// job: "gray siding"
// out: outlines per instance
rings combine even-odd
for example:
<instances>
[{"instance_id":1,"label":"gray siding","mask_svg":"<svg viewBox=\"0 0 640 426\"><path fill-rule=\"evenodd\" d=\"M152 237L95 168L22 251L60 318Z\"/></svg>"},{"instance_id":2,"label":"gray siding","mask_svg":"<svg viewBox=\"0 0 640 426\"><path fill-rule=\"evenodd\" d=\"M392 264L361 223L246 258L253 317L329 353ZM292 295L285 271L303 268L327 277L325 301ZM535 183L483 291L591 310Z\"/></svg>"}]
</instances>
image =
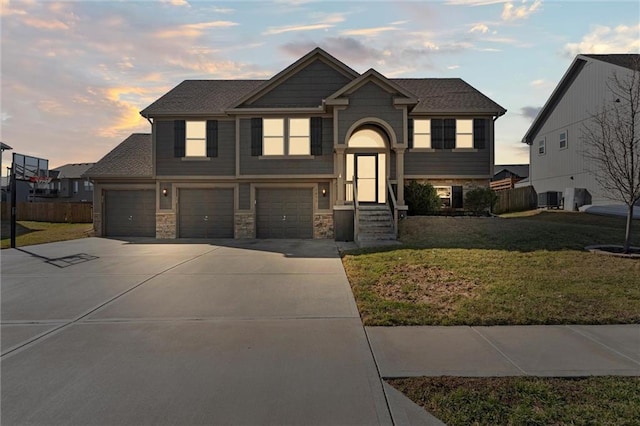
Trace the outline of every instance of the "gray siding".
<instances>
[{"instance_id":1,"label":"gray siding","mask_svg":"<svg viewBox=\"0 0 640 426\"><path fill-rule=\"evenodd\" d=\"M331 196L330 189L331 185L327 182L323 183L318 183L318 193L317 195L318 199L317 206L318 204L318 209L322 209L326 210L330 209L330 204ZM323 197L322 193L323 188L326 191Z\"/></svg>"},{"instance_id":2,"label":"gray siding","mask_svg":"<svg viewBox=\"0 0 640 426\"><path fill-rule=\"evenodd\" d=\"M296 160L286 159L270 159L251 156L251 119L240 119L240 174L245 175L294 175L317 174L333 174L333 142L332 119L328 118L323 118L323 132L322 155L317 156L313 159Z\"/></svg>"},{"instance_id":3,"label":"gray siding","mask_svg":"<svg viewBox=\"0 0 640 426\"><path fill-rule=\"evenodd\" d=\"M447 150L442 150L434 152L416 152L406 151L404 157L406 175L458 175L462 176L479 175L491 175L490 153L488 149L472 152L454 152Z\"/></svg>"},{"instance_id":4,"label":"gray siding","mask_svg":"<svg viewBox=\"0 0 640 426\"><path fill-rule=\"evenodd\" d=\"M249 183L240 183L239 186L239 210L251 210L250 199L250 191L251 187Z\"/></svg>"},{"instance_id":5,"label":"gray siding","mask_svg":"<svg viewBox=\"0 0 640 426\"><path fill-rule=\"evenodd\" d=\"M93 199L93 188L85 190L84 184L86 180L84 179L63 179L59 181L60 189L58 192L58 197L54 199L50 199L53 201L70 202L91 202ZM74 192L75 182L77 182L78 190ZM56 189L58 184L56 183Z\"/></svg>"},{"instance_id":6,"label":"gray siding","mask_svg":"<svg viewBox=\"0 0 640 426\"><path fill-rule=\"evenodd\" d=\"M159 191L159 208L162 209L168 210L172 209L173 205L172 196L173 191L172 190L172 183L162 182L161 181ZM167 196L163 195L163 189L167 189Z\"/></svg>"},{"instance_id":7,"label":"gray siding","mask_svg":"<svg viewBox=\"0 0 640 426\"><path fill-rule=\"evenodd\" d=\"M212 158L207 161L184 161L180 158L174 157L174 120L158 120L154 124L156 135L156 175L161 176L181 176L185 175L202 176L229 176L235 174L235 121L218 121L218 157Z\"/></svg>"},{"instance_id":8,"label":"gray siding","mask_svg":"<svg viewBox=\"0 0 640 426\"><path fill-rule=\"evenodd\" d=\"M375 117L386 121L394 130L398 141L403 141L403 111L395 108L393 105L393 95L387 92L374 83L367 83L349 97L349 104L348 108L339 112L339 143L344 143L347 132L351 125L362 118L369 117Z\"/></svg>"},{"instance_id":9,"label":"gray siding","mask_svg":"<svg viewBox=\"0 0 640 426\"><path fill-rule=\"evenodd\" d=\"M348 83L350 79L337 71L321 60L317 60L312 63L260 98L253 103L243 106L250 107L312 107L321 105L323 100L335 92Z\"/></svg>"},{"instance_id":10,"label":"gray siding","mask_svg":"<svg viewBox=\"0 0 640 426\"><path fill-rule=\"evenodd\" d=\"M397 179L396 168L397 170L397 160L395 151L391 151L390 154L390 170L388 171L389 177L392 181L393 180ZM405 159L406 157L406 150L405 152Z\"/></svg>"}]
</instances>

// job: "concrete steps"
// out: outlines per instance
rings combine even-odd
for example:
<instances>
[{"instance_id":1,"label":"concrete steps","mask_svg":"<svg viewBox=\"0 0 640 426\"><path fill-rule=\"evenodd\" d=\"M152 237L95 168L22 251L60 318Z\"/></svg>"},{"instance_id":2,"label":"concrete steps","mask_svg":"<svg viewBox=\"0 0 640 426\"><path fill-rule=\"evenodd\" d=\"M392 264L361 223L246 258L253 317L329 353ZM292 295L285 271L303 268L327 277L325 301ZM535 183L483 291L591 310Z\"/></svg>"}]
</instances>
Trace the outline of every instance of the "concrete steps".
<instances>
[{"instance_id":1,"label":"concrete steps","mask_svg":"<svg viewBox=\"0 0 640 426\"><path fill-rule=\"evenodd\" d=\"M396 241L394 230L393 216L390 209L387 205L361 205L359 209L359 218L358 241L368 242L373 241Z\"/></svg>"}]
</instances>

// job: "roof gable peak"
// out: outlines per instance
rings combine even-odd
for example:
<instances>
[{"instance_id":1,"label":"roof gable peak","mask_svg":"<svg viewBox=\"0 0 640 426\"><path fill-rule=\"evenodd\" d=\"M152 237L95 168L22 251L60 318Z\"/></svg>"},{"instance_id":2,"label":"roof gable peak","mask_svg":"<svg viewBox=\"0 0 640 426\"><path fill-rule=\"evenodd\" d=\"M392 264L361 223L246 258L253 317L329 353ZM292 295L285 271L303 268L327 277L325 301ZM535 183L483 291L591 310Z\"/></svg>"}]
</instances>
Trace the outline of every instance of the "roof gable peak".
<instances>
[{"instance_id":1,"label":"roof gable peak","mask_svg":"<svg viewBox=\"0 0 640 426\"><path fill-rule=\"evenodd\" d=\"M327 98L327 103L329 104L334 100L354 92L366 84L372 82L376 84L384 90L390 93L397 94L401 97L406 98L409 103L417 103L418 99L414 95L404 88L386 77L371 67L370 69L355 79Z\"/></svg>"},{"instance_id":2,"label":"roof gable peak","mask_svg":"<svg viewBox=\"0 0 640 426\"><path fill-rule=\"evenodd\" d=\"M244 104L250 104L272 90L309 65L319 60L328 65L351 80L357 78L360 74L319 47L316 47L308 53L283 70L278 73L268 80L262 85L239 100L233 107L234 108Z\"/></svg>"}]
</instances>

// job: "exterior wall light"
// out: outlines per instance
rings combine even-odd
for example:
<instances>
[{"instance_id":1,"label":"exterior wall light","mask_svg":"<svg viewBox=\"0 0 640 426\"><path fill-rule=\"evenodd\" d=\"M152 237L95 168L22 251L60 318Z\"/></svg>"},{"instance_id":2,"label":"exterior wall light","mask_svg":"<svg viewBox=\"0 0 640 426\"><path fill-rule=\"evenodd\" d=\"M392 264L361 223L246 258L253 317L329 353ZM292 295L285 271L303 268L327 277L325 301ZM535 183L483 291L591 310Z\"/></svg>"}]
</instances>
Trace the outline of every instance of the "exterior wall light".
<instances>
[{"instance_id":1,"label":"exterior wall light","mask_svg":"<svg viewBox=\"0 0 640 426\"><path fill-rule=\"evenodd\" d=\"M162 195L166 197L168 195L168 191L167 188L163 188L162 191Z\"/></svg>"},{"instance_id":2,"label":"exterior wall light","mask_svg":"<svg viewBox=\"0 0 640 426\"><path fill-rule=\"evenodd\" d=\"M324 187L321 192L322 192L322 196L325 197L326 197L326 190Z\"/></svg>"}]
</instances>

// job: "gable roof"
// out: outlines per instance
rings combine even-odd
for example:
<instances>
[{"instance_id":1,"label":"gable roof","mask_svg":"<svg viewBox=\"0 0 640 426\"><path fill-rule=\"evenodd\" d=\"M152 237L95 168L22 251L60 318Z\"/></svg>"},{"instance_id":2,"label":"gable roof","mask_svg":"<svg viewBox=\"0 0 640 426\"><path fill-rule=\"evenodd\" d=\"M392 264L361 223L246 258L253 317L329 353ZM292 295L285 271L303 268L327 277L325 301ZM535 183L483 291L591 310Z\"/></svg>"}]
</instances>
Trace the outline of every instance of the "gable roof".
<instances>
[{"instance_id":1,"label":"gable roof","mask_svg":"<svg viewBox=\"0 0 640 426\"><path fill-rule=\"evenodd\" d=\"M323 61L337 71L351 79L356 79L360 74L322 49L317 47L289 66L274 76L261 86L255 90L247 94L237 101L233 106L237 107L245 103L249 103L255 100L269 92L308 65L317 60Z\"/></svg>"},{"instance_id":2,"label":"gable roof","mask_svg":"<svg viewBox=\"0 0 640 426\"><path fill-rule=\"evenodd\" d=\"M419 101L412 111L414 113L444 114L461 113L486 113L500 116L506 113L505 109L460 78L399 78L390 80L412 93Z\"/></svg>"},{"instance_id":3,"label":"gable roof","mask_svg":"<svg viewBox=\"0 0 640 426\"><path fill-rule=\"evenodd\" d=\"M185 80L139 113L146 118L163 115L207 115L224 114L225 110L232 107L243 97L264 84L266 80Z\"/></svg>"},{"instance_id":4,"label":"gable roof","mask_svg":"<svg viewBox=\"0 0 640 426\"><path fill-rule=\"evenodd\" d=\"M501 172L505 170L511 172L512 174L522 178L528 177L529 173L529 164L515 164L513 165L494 165L494 176Z\"/></svg>"},{"instance_id":5,"label":"gable roof","mask_svg":"<svg viewBox=\"0 0 640 426\"><path fill-rule=\"evenodd\" d=\"M372 68L366 72L353 80L331 95L326 100L328 104L344 95L352 93L364 85L369 82L373 82L387 91L391 93L396 93L404 97L406 103L415 104L419 101L406 89L395 82L387 78Z\"/></svg>"},{"instance_id":6,"label":"gable roof","mask_svg":"<svg viewBox=\"0 0 640 426\"><path fill-rule=\"evenodd\" d=\"M131 135L107 154L91 168L84 173L85 177L95 178L108 177L147 178L152 177L152 139L150 134L135 133Z\"/></svg>"},{"instance_id":7,"label":"gable roof","mask_svg":"<svg viewBox=\"0 0 640 426\"><path fill-rule=\"evenodd\" d=\"M584 54L579 56L581 56L619 66L633 70L640 70L640 54Z\"/></svg>"},{"instance_id":8,"label":"gable roof","mask_svg":"<svg viewBox=\"0 0 640 426\"><path fill-rule=\"evenodd\" d=\"M81 178L83 174L96 163L71 163L50 170L50 172L57 172L57 179L77 179Z\"/></svg>"},{"instance_id":9,"label":"gable roof","mask_svg":"<svg viewBox=\"0 0 640 426\"><path fill-rule=\"evenodd\" d=\"M524 136L521 142L531 145L533 142L533 138L544 124L553 111L582 70L589 61L595 60L619 66L633 70L637 70L640 63L640 55L636 54L590 54L586 55L577 55L544 105L541 109Z\"/></svg>"},{"instance_id":10,"label":"gable roof","mask_svg":"<svg viewBox=\"0 0 640 426\"><path fill-rule=\"evenodd\" d=\"M316 48L269 80L186 80L141 111L141 115L147 118L162 116L206 116L225 115L233 109L244 103L258 99L316 60L321 60L350 79L349 83L329 97L338 97L352 89L357 88L359 84L374 79L382 85L397 92L406 98L401 101L414 105L412 113L437 114L488 114L502 116L506 110L460 78L403 78L389 79L372 69L361 75L320 48Z\"/></svg>"}]
</instances>

